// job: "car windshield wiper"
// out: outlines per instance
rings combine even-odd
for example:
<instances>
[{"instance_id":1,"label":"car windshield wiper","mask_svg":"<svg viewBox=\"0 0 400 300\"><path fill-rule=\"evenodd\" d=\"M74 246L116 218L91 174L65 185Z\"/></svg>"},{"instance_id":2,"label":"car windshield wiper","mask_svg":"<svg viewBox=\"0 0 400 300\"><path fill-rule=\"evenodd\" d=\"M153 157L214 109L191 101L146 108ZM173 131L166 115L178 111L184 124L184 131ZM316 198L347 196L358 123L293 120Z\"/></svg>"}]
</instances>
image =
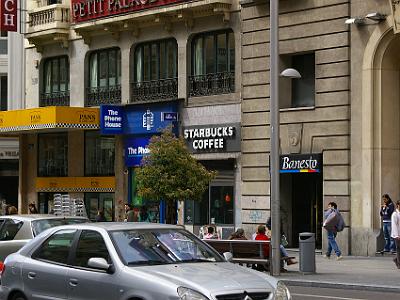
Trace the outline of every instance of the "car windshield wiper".
<instances>
[{"instance_id":1,"label":"car windshield wiper","mask_svg":"<svg viewBox=\"0 0 400 300\"><path fill-rule=\"evenodd\" d=\"M166 261L152 260L146 260L144 261L134 261L128 262L129 267L130 266L137 265L158 265L167 264L171 263Z\"/></svg>"},{"instance_id":2,"label":"car windshield wiper","mask_svg":"<svg viewBox=\"0 0 400 300\"><path fill-rule=\"evenodd\" d=\"M203 259L197 258L194 258L190 259L181 260L178 262L217 262L214 260Z\"/></svg>"}]
</instances>

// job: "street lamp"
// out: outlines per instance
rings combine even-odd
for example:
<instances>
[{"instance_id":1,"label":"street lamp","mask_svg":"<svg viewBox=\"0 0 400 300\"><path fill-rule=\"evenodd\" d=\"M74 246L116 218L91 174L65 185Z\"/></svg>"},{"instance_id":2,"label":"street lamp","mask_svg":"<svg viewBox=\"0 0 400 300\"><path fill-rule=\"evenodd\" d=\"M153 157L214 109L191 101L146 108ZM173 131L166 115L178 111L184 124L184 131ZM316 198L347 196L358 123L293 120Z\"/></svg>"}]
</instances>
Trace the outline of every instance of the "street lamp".
<instances>
[{"instance_id":1,"label":"street lamp","mask_svg":"<svg viewBox=\"0 0 400 300\"><path fill-rule=\"evenodd\" d=\"M279 81L279 21L279 0L270 0L270 126L271 130L270 173L270 180L271 192L270 190L271 227L272 231L271 236L271 250L272 264L270 265L271 275L275 276L280 275L280 221L279 168ZM282 77L295 78L300 78L301 76L297 70L290 68L285 70L280 74Z\"/></svg>"}]
</instances>

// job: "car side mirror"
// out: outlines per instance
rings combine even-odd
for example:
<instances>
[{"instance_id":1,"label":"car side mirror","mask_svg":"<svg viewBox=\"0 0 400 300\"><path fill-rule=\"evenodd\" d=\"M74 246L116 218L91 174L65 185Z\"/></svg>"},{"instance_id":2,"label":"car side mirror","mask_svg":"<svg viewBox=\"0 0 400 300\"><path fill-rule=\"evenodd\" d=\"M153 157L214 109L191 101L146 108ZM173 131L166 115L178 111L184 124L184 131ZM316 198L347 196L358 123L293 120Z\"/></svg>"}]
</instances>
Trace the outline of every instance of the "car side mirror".
<instances>
[{"instance_id":1,"label":"car side mirror","mask_svg":"<svg viewBox=\"0 0 400 300\"><path fill-rule=\"evenodd\" d=\"M232 262L233 256L231 252L230 252L224 252L223 255L226 261L230 262L231 260Z\"/></svg>"},{"instance_id":2,"label":"car side mirror","mask_svg":"<svg viewBox=\"0 0 400 300\"><path fill-rule=\"evenodd\" d=\"M92 268L106 271L108 273L114 273L114 267L113 265L108 263L104 258L98 257L93 257L88 260L88 267Z\"/></svg>"}]
</instances>

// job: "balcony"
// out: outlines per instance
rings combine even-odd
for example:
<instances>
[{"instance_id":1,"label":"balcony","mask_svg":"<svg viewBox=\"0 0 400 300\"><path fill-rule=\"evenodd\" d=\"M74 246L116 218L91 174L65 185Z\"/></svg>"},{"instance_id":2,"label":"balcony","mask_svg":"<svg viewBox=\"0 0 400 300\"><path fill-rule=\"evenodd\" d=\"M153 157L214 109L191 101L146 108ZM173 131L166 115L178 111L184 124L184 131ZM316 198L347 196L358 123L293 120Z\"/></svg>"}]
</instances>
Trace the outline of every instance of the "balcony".
<instances>
[{"instance_id":1,"label":"balcony","mask_svg":"<svg viewBox=\"0 0 400 300\"><path fill-rule=\"evenodd\" d=\"M91 87L87 88L86 97L86 102L85 106L89 107L92 106L98 106L102 104L120 104L121 102L121 86L119 85L114 85L116 86L104 87Z\"/></svg>"},{"instance_id":2,"label":"balcony","mask_svg":"<svg viewBox=\"0 0 400 300\"><path fill-rule=\"evenodd\" d=\"M192 97L206 96L222 94L233 93L235 90L235 77L234 72L222 72L220 73L214 73L210 74L202 75L189 76L189 96Z\"/></svg>"},{"instance_id":3,"label":"balcony","mask_svg":"<svg viewBox=\"0 0 400 300\"><path fill-rule=\"evenodd\" d=\"M70 9L69 5L61 4L54 4L47 6L36 8L28 12L29 18L27 32L25 35L29 42L37 47L39 51L43 44L61 43L62 47L68 47L68 43L70 20Z\"/></svg>"},{"instance_id":4,"label":"balcony","mask_svg":"<svg viewBox=\"0 0 400 300\"><path fill-rule=\"evenodd\" d=\"M69 106L70 104L70 95L69 91L63 91L59 92L47 93L42 93L40 96L40 107L53 106Z\"/></svg>"},{"instance_id":5,"label":"balcony","mask_svg":"<svg viewBox=\"0 0 400 300\"><path fill-rule=\"evenodd\" d=\"M168 79L163 79L150 81L138 82L131 83L131 103L147 102L151 102L165 100L174 100L178 98L178 82L177 78L170 78Z\"/></svg>"}]
</instances>

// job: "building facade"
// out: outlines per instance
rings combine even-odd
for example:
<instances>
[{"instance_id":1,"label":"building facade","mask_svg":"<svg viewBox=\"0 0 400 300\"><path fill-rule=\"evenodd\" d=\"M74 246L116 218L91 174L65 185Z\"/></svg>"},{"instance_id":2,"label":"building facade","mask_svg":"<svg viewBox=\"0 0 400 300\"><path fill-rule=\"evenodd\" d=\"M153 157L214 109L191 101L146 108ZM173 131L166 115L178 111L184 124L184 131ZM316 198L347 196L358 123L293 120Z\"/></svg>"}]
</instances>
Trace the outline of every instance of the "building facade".
<instances>
[{"instance_id":1,"label":"building facade","mask_svg":"<svg viewBox=\"0 0 400 300\"><path fill-rule=\"evenodd\" d=\"M18 113L26 117L16 129L0 124L4 134L19 133L21 146L20 195L22 201L21 212L26 210L29 199L35 201L43 212L50 211L54 194L67 192L73 197L84 199L91 219L99 208L104 210L109 221L123 218L122 203L131 202L146 221L162 221L164 207L139 198L135 193L135 171L139 152L145 155L147 139L161 128L173 123L195 157L208 168L218 170L218 176L210 185L201 202L186 201L183 207L177 208L187 228L197 233L202 224L216 223L224 238L236 227L243 227L249 236L259 223L265 223L270 215L270 189L269 160L270 138L269 115L269 4L259 0L141 1L73 1L62 2L28 1L29 23L26 36L26 109ZM373 254L379 247L379 211L381 194L388 191L396 200L399 196L400 159L398 129L399 62L398 55L399 8L396 1L304 0L284 0L280 3L280 65L282 70L289 67L297 69L303 77L298 80L280 79L281 214L283 230L292 246L297 246L299 232L315 232L319 249L324 247L323 212L329 202L336 202L345 219L346 229L337 237L344 254ZM104 120L118 123L120 114L125 117L128 129L115 134L104 132ZM347 20L374 12L383 14L382 20L363 18L353 24Z\"/></svg>"}]
</instances>

